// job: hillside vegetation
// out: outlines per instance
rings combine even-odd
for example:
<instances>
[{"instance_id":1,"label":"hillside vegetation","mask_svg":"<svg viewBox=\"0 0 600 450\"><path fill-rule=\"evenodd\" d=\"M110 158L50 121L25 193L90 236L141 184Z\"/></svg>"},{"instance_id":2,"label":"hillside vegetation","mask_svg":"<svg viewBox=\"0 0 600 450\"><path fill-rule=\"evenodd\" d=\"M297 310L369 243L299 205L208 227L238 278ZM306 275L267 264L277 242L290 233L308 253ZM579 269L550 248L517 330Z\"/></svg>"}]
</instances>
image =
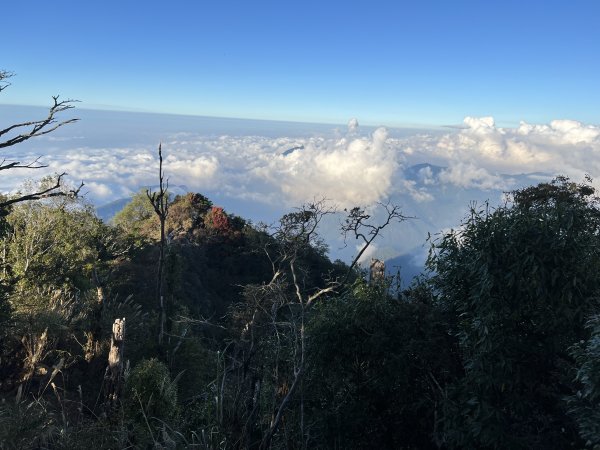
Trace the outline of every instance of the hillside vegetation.
<instances>
[{"instance_id":1,"label":"hillside vegetation","mask_svg":"<svg viewBox=\"0 0 600 450\"><path fill-rule=\"evenodd\" d=\"M391 295L389 279L367 283L356 269L329 261L315 228L327 210L323 204L312 204L286 215L274 229L254 226L216 206L199 193L173 197L169 202L164 280L166 315L163 341L158 343L160 316L156 293L159 223L145 192L137 194L111 225L103 223L84 202L66 197L14 204L3 218L2 255L0 441L3 448L186 448L581 448L600 444L598 388L598 289L600 285L600 212L593 187L563 179L513 192L507 206L476 208L460 227L431 242L430 276L415 280L408 290ZM108 363L114 319L125 319L122 370L113 381Z\"/></svg>"}]
</instances>

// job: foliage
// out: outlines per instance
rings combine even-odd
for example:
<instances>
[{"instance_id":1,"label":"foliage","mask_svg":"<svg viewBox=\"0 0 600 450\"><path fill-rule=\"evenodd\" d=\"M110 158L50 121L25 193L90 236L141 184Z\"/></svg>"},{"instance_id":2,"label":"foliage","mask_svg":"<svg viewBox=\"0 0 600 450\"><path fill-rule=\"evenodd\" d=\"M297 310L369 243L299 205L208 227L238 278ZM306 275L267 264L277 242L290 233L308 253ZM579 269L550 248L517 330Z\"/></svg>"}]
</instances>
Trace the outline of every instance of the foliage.
<instances>
[{"instance_id":1,"label":"foliage","mask_svg":"<svg viewBox=\"0 0 600 450\"><path fill-rule=\"evenodd\" d=\"M331 299L319 305L308 327L309 341L310 368L306 386L310 399L308 416L311 421L311 434L315 439L312 445L330 448L387 448L391 449L412 448L436 448L432 439L441 396L440 387L459 371L455 341L446 333L447 327L444 318L433 306L423 303L408 290L402 300L390 298L381 287L368 287L360 280L346 296Z\"/></svg>"},{"instance_id":2,"label":"foliage","mask_svg":"<svg viewBox=\"0 0 600 450\"><path fill-rule=\"evenodd\" d=\"M582 340L571 348L571 354L575 357L577 365L577 373L576 380L579 384L579 388L576 393L567 399L571 413L579 427L581 437L586 441L586 445L595 449L600 448L600 315L593 315L586 324L592 335L587 341Z\"/></svg>"},{"instance_id":3,"label":"foliage","mask_svg":"<svg viewBox=\"0 0 600 450\"><path fill-rule=\"evenodd\" d=\"M213 206L207 213L204 219L204 223L207 229L212 232L218 235L227 236L232 232L232 228L229 219L225 213L222 207Z\"/></svg>"},{"instance_id":4,"label":"foliage","mask_svg":"<svg viewBox=\"0 0 600 450\"><path fill-rule=\"evenodd\" d=\"M88 228L95 219L88 211L69 210L61 208L55 208L39 203L27 203L16 207L8 217L10 231L3 243L7 251L5 262L9 273L20 285L34 282L43 285L60 285L59 280L71 281L70 285L84 288L94 262L97 257L97 251L89 238L94 232Z\"/></svg>"},{"instance_id":5,"label":"foliage","mask_svg":"<svg viewBox=\"0 0 600 450\"><path fill-rule=\"evenodd\" d=\"M202 228L204 228L204 218L212 207L212 202L200 193L189 193L183 196L176 196L170 208L168 220L170 229L174 236L182 237L188 236L193 240L198 237Z\"/></svg>"},{"instance_id":6,"label":"foliage","mask_svg":"<svg viewBox=\"0 0 600 450\"><path fill-rule=\"evenodd\" d=\"M152 205L147 198L146 191L143 189L131 197L131 201L125 205L125 207L114 216L112 220L113 224L122 229L125 233L138 239L143 236L152 236L156 238L158 234L158 220L155 216L154 210Z\"/></svg>"},{"instance_id":7,"label":"foliage","mask_svg":"<svg viewBox=\"0 0 600 450\"><path fill-rule=\"evenodd\" d=\"M568 417L563 397L573 391L573 366L567 348L587 335L584 326L585 317L597 307L596 295L600 286L600 213L593 189L588 183L578 185L565 178L558 178L552 182L514 192L511 203L492 211L487 207L473 210L460 229L448 232L433 246L428 265L435 273L432 281L441 305L457 318L452 332L459 338L465 376L448 388L441 438L450 446L462 448L565 448L578 440L575 424Z\"/></svg>"},{"instance_id":8,"label":"foliage","mask_svg":"<svg viewBox=\"0 0 600 450\"><path fill-rule=\"evenodd\" d=\"M43 400L29 401L18 398L11 398L0 403L0 449L9 448L22 449L47 447L60 433L62 427L60 421L50 404Z\"/></svg>"},{"instance_id":9,"label":"foliage","mask_svg":"<svg viewBox=\"0 0 600 450\"><path fill-rule=\"evenodd\" d=\"M176 381L172 380L168 369L165 364L154 358L142 360L136 365L127 379L125 387L125 411L128 418L133 421L135 428L135 440L138 445L148 440L148 436L152 440L160 440L161 431L174 425L180 414L180 407L178 401Z\"/></svg>"}]
</instances>

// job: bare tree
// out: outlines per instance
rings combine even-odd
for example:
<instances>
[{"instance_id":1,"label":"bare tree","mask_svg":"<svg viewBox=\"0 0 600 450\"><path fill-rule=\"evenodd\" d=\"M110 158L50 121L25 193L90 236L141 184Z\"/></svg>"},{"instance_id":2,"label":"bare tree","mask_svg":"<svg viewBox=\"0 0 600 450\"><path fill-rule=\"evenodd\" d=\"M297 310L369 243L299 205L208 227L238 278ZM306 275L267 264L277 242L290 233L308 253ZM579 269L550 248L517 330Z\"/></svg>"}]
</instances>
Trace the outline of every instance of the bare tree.
<instances>
[{"instance_id":1,"label":"bare tree","mask_svg":"<svg viewBox=\"0 0 600 450\"><path fill-rule=\"evenodd\" d=\"M346 244L349 239L353 238L362 242L362 246L351 263L345 281L349 279L351 272L358 263L366 250L377 237L381 235L383 229L392 223L396 222L398 223L411 218L402 214L399 206L388 203L377 203L379 209L384 211L383 217L383 221L375 223L371 222L372 215L366 212L366 208L356 207L349 210L345 210L348 214L341 228Z\"/></svg>"},{"instance_id":2,"label":"bare tree","mask_svg":"<svg viewBox=\"0 0 600 450\"><path fill-rule=\"evenodd\" d=\"M168 200L168 179L165 181L163 169L162 144L159 144L159 192L151 192L150 188L146 192L147 196L151 203L160 221L160 238L157 283L157 293L158 305L160 313L160 318L158 340L159 345L162 345L164 330L166 319L166 314L164 296L164 266L165 254L166 234L165 230L169 207Z\"/></svg>"},{"instance_id":3,"label":"bare tree","mask_svg":"<svg viewBox=\"0 0 600 450\"><path fill-rule=\"evenodd\" d=\"M50 107L47 116L41 119L13 124L0 130L0 148L6 148L26 141L34 137L38 137L52 132L65 125L78 121L79 119L75 118L59 121L57 115L74 107L75 100L59 100L59 96L53 96L53 103ZM84 183L80 184L78 188L66 191L62 189L63 185L63 178L67 173L57 175L54 183L35 192L0 201L0 209L6 208L12 204L20 202L60 196L77 196ZM32 161L23 163L21 161L2 159L0 163L0 171L12 169L39 169L49 167L41 162L39 157ZM10 85L7 79L13 76L11 72L0 70L0 93Z\"/></svg>"},{"instance_id":4,"label":"bare tree","mask_svg":"<svg viewBox=\"0 0 600 450\"><path fill-rule=\"evenodd\" d=\"M337 211L323 200L306 204L291 213L285 215L271 232L272 239L266 243L264 250L272 266L272 278L267 284L247 286L245 292L246 302L242 307L241 333L238 349L231 354L231 364L240 368L242 384L249 398L242 439L248 441L251 425L257 416L259 391L269 384L262 382L262 375L254 373L244 381L261 338L271 340L275 348L273 366L269 372L273 378L268 427L262 431L261 449L269 449L292 401L298 405L299 431L303 448L308 448L310 438L304 412L304 388L303 384L307 361L307 339L305 326L312 308L320 299L342 292L352 270L366 250L389 224L405 220L398 207L389 204L381 204L384 214L382 222L375 225L362 207L350 210L341 231L349 238L353 235L364 242L347 273L338 278L332 276L324 279L320 287L307 287L314 284L308 281L314 269L306 265L304 257L322 245L317 229L325 217ZM233 407L239 412L245 409ZM234 372L233 366L227 372Z\"/></svg>"}]
</instances>

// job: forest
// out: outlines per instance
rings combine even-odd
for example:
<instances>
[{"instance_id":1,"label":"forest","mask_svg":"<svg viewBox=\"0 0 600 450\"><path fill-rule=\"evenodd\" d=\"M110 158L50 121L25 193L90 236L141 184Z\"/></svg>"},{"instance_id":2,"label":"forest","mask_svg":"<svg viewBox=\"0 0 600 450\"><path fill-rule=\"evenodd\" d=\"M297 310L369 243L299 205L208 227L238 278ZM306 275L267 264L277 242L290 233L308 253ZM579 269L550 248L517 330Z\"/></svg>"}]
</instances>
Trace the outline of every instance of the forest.
<instances>
[{"instance_id":1,"label":"forest","mask_svg":"<svg viewBox=\"0 0 600 450\"><path fill-rule=\"evenodd\" d=\"M426 271L402 290L394 277L368 275L358 262L363 253L389 224L407 221L399 206L385 203L336 211L344 217L339 228L349 242L361 244L353 262L330 261L326 244L319 234L324 218L336 212L327 201L315 200L292 210L273 225L254 224L219 207L201 193L171 196L159 147L158 189L140 191L110 223L103 222L80 194L81 187L68 186L63 174L46 177L0 199L0 449L60 449L189 448L212 449L600 449L600 201L589 177L577 183L563 177L507 193L506 204L471 205L471 212L456 228L431 237ZM0 148L10 148L72 122L59 116L74 104L55 97L46 119L10 125L0 131ZM19 162L7 157L0 163L0 170L44 169L40 160ZM378 208L384 221L374 221L373 208ZM0 72L0 82L11 74Z\"/></svg>"}]
</instances>

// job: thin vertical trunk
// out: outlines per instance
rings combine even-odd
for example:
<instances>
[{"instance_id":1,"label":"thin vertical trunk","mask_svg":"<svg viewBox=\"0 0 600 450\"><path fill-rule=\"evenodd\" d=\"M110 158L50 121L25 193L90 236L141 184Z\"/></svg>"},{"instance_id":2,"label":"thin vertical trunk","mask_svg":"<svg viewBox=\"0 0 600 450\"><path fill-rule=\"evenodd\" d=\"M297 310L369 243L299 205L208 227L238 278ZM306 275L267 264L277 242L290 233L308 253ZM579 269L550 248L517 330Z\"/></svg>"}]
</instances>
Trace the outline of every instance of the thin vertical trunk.
<instances>
[{"instance_id":1,"label":"thin vertical trunk","mask_svg":"<svg viewBox=\"0 0 600 450\"><path fill-rule=\"evenodd\" d=\"M160 221L160 238L157 283L157 301L159 312L159 324L158 343L162 346L166 319L166 308L164 296L164 264L166 233L165 228L168 211L168 181L164 179L162 151L162 143L159 146L159 189L158 193L152 193L148 189L146 193Z\"/></svg>"},{"instance_id":2,"label":"thin vertical trunk","mask_svg":"<svg viewBox=\"0 0 600 450\"><path fill-rule=\"evenodd\" d=\"M166 318L164 301L163 288L164 257L165 231L165 221L162 215L160 217L161 233L159 253L157 284L158 302L160 318L159 317L160 323L159 325L160 329L158 339L159 345L162 345L164 333L164 327Z\"/></svg>"}]
</instances>

